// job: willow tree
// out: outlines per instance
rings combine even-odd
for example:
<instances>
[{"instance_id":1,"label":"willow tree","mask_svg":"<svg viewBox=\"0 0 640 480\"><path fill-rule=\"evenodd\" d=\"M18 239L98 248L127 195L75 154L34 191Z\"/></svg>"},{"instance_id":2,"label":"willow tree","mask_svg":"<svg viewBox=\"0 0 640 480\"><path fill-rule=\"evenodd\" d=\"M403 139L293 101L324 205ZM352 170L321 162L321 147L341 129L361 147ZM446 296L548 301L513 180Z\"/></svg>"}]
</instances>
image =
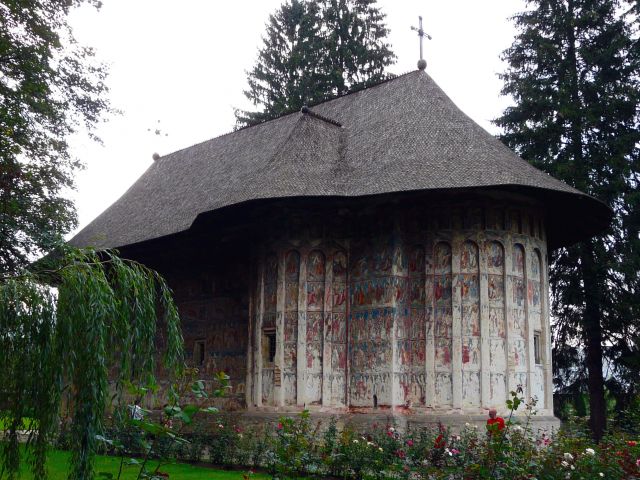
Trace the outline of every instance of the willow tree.
<instances>
[{"instance_id":1,"label":"willow tree","mask_svg":"<svg viewBox=\"0 0 640 480\"><path fill-rule=\"evenodd\" d=\"M164 367L177 372L182 364L182 340L177 311L167 284L157 273L135 262L124 260L111 251L78 250L64 247L31 269L0 280L0 419L7 429L1 452L0 479L5 474L14 479L20 464L19 431L29 429L28 451L34 478L46 478L45 460L48 446L58 426L63 394L71 417L71 461L69 478L81 480L94 478L93 460L106 409L114 396L121 399L125 384L153 384L156 361L160 361ZM165 349L160 356L156 351L159 337Z\"/></svg>"}]
</instances>

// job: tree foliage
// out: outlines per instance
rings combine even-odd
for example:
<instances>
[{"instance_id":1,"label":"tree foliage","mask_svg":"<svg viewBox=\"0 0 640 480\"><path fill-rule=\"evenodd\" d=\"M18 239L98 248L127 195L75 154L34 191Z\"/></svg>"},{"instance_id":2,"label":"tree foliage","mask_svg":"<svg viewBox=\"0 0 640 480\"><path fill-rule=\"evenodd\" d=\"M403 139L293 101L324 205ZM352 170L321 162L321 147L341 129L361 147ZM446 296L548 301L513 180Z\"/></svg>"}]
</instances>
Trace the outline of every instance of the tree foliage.
<instances>
[{"instance_id":1,"label":"tree foliage","mask_svg":"<svg viewBox=\"0 0 640 480\"><path fill-rule=\"evenodd\" d=\"M25 428L22 424L24 418L30 418L32 431L28 442L33 456L32 466L35 478L46 478L45 463L47 443L57 428L62 399L71 413L71 479L93 479L93 456L102 428L105 409L111 400L122 401L125 385L131 382L135 384L153 384L158 340L164 345L162 364L172 372L181 369L182 345L178 314L168 286L158 274L137 263L124 260L111 251L77 250L65 247L37 265L35 270L4 279L0 285L0 419L8 428L5 441L1 446L2 470L14 476L19 465L18 431Z\"/></svg>"},{"instance_id":2,"label":"tree foliage","mask_svg":"<svg viewBox=\"0 0 640 480\"><path fill-rule=\"evenodd\" d=\"M74 205L64 197L65 191L74 186L73 173L82 165L70 155L67 140L70 135L82 128L91 132L103 113L109 110L105 95L105 68L94 61L92 49L77 45L67 21L70 10L84 2L99 7L99 0L5 0L0 3L0 275L14 272L36 254L49 249L77 223Z\"/></svg>"},{"instance_id":3,"label":"tree foliage","mask_svg":"<svg viewBox=\"0 0 640 480\"><path fill-rule=\"evenodd\" d=\"M376 0L290 0L269 17L263 46L259 51L257 63L247 74L249 88L243 93L260 111L254 112L236 110L237 126L256 124L299 109L304 105L311 105L339 95L358 90L387 78L385 68L395 62L395 57L385 40L389 32L384 22L385 16L376 5Z\"/></svg>"},{"instance_id":4,"label":"tree foliage","mask_svg":"<svg viewBox=\"0 0 640 480\"><path fill-rule=\"evenodd\" d=\"M623 0L528 0L528 11L513 17L519 33L512 45L503 55L509 66L502 76L504 82L503 94L512 96L515 101L495 123L503 128L502 140L536 166L607 203L615 212L613 223L602 235L553 252L550 280L552 289L555 345L554 360L559 382L567 392L587 389L590 401L591 425L595 438L600 439L605 427L603 356L610 373L606 380L622 406L638 390L640 345L637 323L640 313L640 196L638 189L640 178L640 49L637 18L632 12L633 3Z\"/></svg>"}]
</instances>

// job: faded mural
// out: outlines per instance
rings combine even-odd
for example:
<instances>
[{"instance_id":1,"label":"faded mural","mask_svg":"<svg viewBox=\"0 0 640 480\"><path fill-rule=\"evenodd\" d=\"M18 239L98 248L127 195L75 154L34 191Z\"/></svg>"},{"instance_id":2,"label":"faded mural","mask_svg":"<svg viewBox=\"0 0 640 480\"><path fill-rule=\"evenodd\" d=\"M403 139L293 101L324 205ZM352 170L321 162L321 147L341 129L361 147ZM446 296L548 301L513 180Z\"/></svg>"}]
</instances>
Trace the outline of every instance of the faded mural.
<instances>
[{"instance_id":1,"label":"faded mural","mask_svg":"<svg viewBox=\"0 0 640 480\"><path fill-rule=\"evenodd\" d=\"M202 367L208 372L223 370L231 375L234 400L244 407L322 407L362 409L396 408L478 412L491 406L502 407L509 391L521 385L526 393L537 396L540 408L546 408L545 395L550 372L548 319L545 304L547 294L544 233L538 212L494 207L442 210L432 216L419 212L405 212L399 219L380 227L362 223L372 217L354 218L352 228L304 227L303 223L291 224L277 240L264 242L256 258L255 275L245 277L244 292L219 284L205 295L191 292L198 287L183 282L178 304L184 321L190 325L185 334L187 349L195 349L195 341L204 342L206 351Z\"/></svg>"}]
</instances>

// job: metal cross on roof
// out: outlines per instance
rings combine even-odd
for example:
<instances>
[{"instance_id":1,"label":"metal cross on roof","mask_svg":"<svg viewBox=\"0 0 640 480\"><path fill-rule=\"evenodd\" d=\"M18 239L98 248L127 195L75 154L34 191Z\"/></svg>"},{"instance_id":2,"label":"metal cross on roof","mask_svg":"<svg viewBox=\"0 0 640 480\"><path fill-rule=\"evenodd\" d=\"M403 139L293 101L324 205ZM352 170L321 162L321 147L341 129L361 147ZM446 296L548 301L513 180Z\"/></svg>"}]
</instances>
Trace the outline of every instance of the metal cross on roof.
<instances>
[{"instance_id":1,"label":"metal cross on roof","mask_svg":"<svg viewBox=\"0 0 640 480\"><path fill-rule=\"evenodd\" d=\"M419 27L417 28L413 26L410 29L417 32L420 39L420 59L418 63L418 68L422 70L426 67L426 62L423 58L423 42L424 36L431 41L431 36L424 31L423 27L422 16L419 16Z\"/></svg>"}]
</instances>

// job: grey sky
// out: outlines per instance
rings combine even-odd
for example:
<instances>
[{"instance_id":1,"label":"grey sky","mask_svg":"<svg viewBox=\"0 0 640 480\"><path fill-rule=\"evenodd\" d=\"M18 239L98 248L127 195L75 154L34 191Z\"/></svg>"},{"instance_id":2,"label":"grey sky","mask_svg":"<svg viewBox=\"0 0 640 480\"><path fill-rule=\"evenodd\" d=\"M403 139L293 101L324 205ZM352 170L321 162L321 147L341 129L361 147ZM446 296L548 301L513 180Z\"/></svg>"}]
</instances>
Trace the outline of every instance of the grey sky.
<instances>
[{"instance_id":1,"label":"grey sky","mask_svg":"<svg viewBox=\"0 0 640 480\"><path fill-rule=\"evenodd\" d=\"M72 140L73 151L88 167L77 176L78 191L72 194L79 212L80 227L86 225L119 197L151 165L153 152L165 154L214 137L232 130L234 124L233 107L251 108L242 94L246 84L245 72L254 63L268 16L281 4L281 0L226 1L212 0L106 0L100 11L85 7L73 13L71 21L78 41L96 48L98 58L110 66L109 86L113 106L123 112L99 127L98 133L104 142L103 147L81 136ZM500 53L511 44L515 31L508 17L524 8L524 0L459 0L455 1L379 0L378 4L387 15L387 23L391 30L389 40L398 58L398 63L389 70L396 74L415 69L419 54L418 37L409 27L417 25L418 15L424 16L424 28L434 39L425 41L425 57L428 63L427 71L462 110L490 132L497 131L490 123L509 103L499 95L501 83L496 74L505 68L499 58ZM157 127L162 135L153 133Z\"/></svg>"}]
</instances>

